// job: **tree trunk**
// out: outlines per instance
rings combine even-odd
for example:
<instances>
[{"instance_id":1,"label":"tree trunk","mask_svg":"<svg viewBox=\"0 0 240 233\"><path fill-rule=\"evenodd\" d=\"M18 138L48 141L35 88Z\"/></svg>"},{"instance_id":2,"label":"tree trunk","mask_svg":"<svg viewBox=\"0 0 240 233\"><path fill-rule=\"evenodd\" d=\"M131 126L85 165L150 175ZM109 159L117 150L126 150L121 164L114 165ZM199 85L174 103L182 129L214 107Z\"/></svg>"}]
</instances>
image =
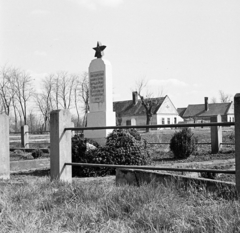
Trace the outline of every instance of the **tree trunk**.
<instances>
[{"instance_id":1,"label":"tree trunk","mask_svg":"<svg viewBox=\"0 0 240 233\"><path fill-rule=\"evenodd\" d=\"M151 120L151 116L147 115L146 124L146 125L150 125ZM150 128L146 128L146 132L149 132L150 130Z\"/></svg>"}]
</instances>

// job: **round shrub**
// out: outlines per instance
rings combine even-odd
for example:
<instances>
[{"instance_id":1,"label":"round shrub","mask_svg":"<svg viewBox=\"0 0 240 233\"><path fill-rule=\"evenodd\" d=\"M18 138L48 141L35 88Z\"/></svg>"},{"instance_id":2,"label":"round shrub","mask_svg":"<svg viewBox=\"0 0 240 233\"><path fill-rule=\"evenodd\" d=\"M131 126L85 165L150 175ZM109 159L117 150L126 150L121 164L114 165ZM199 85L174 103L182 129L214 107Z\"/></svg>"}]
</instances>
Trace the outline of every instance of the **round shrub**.
<instances>
[{"instance_id":1,"label":"round shrub","mask_svg":"<svg viewBox=\"0 0 240 233\"><path fill-rule=\"evenodd\" d=\"M85 163L104 164L127 165L145 165L150 163L150 157L144 147L144 140L141 139L140 135L134 131L124 130L113 130L113 132L109 134L106 141L106 145L102 147L98 145L92 141L91 142L87 139L80 138L75 135L72 139L72 162ZM73 176L85 177L94 176L100 176L111 175L115 174L115 169L111 168L101 167L73 167ZM97 148L92 150L87 150L87 143L93 144ZM131 135L134 134L135 136Z\"/></svg>"},{"instance_id":2,"label":"round shrub","mask_svg":"<svg viewBox=\"0 0 240 233\"><path fill-rule=\"evenodd\" d=\"M32 156L34 159L39 158L43 156L43 151L40 149L34 149L36 150L32 151Z\"/></svg>"},{"instance_id":3,"label":"round shrub","mask_svg":"<svg viewBox=\"0 0 240 233\"><path fill-rule=\"evenodd\" d=\"M189 128L185 128L180 131L175 133L170 142L170 149L173 153L174 154L174 158L179 159L183 159L189 157L197 148L197 139L191 131L191 129Z\"/></svg>"}]
</instances>

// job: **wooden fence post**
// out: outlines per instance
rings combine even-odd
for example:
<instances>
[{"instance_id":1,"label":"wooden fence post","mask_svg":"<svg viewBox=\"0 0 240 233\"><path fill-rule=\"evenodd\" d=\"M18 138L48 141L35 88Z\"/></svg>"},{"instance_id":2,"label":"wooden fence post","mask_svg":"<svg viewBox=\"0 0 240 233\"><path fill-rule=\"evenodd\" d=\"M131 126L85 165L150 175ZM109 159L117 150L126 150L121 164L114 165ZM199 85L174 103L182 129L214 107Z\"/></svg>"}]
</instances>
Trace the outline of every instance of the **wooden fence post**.
<instances>
[{"instance_id":1,"label":"wooden fence post","mask_svg":"<svg viewBox=\"0 0 240 233\"><path fill-rule=\"evenodd\" d=\"M239 93L234 96L234 110L235 128L235 157L236 175L236 185L238 193L240 194L240 93Z\"/></svg>"},{"instance_id":2,"label":"wooden fence post","mask_svg":"<svg viewBox=\"0 0 240 233\"><path fill-rule=\"evenodd\" d=\"M213 154L214 154L218 153L221 148L222 138L222 126L211 126L211 149ZM221 115L216 115L218 116L211 117L210 120L212 122L221 122Z\"/></svg>"},{"instance_id":3,"label":"wooden fence post","mask_svg":"<svg viewBox=\"0 0 240 233\"><path fill-rule=\"evenodd\" d=\"M7 115L3 114L4 115L0 115L0 179L9 179L10 177L10 158L9 139L9 118Z\"/></svg>"},{"instance_id":4,"label":"wooden fence post","mask_svg":"<svg viewBox=\"0 0 240 233\"><path fill-rule=\"evenodd\" d=\"M58 179L67 182L72 183L72 166L63 166L67 162L72 163L71 148L71 131L65 131L65 127L72 127L71 120L71 115L69 110L55 110L50 113L50 166L50 170L51 180Z\"/></svg>"},{"instance_id":5,"label":"wooden fence post","mask_svg":"<svg viewBox=\"0 0 240 233\"><path fill-rule=\"evenodd\" d=\"M21 144L22 148L29 148L29 130L28 125L24 125L22 126L21 127Z\"/></svg>"}]
</instances>

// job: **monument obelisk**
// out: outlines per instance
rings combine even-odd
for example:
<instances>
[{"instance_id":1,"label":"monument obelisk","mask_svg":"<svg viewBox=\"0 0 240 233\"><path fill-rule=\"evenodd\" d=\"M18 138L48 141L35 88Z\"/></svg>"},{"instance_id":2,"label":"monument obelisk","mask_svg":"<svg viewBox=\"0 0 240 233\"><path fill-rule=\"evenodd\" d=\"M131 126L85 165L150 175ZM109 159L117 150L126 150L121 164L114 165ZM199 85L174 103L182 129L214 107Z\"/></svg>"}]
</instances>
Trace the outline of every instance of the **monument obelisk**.
<instances>
[{"instance_id":1,"label":"monument obelisk","mask_svg":"<svg viewBox=\"0 0 240 233\"><path fill-rule=\"evenodd\" d=\"M90 101L89 105L90 109L89 113L87 115L87 127L116 126L116 121L115 112L113 112L112 86L112 68L110 62L102 58L103 54L103 50L107 47L98 42L97 47L93 48L96 51L95 54L96 59L92 60L89 67L89 79L90 97ZM102 130L84 130L84 137L92 139L96 141L101 145L104 145L106 141L106 138L111 131L112 133L112 129L106 129Z\"/></svg>"}]
</instances>

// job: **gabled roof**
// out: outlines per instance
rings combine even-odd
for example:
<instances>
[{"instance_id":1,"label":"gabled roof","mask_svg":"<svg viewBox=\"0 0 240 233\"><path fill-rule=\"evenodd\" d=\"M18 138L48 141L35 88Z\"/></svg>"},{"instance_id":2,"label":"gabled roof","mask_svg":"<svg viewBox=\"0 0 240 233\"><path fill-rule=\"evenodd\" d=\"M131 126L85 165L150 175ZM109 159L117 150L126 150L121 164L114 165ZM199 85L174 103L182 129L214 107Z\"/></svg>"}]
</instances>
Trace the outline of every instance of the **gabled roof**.
<instances>
[{"instance_id":1,"label":"gabled roof","mask_svg":"<svg viewBox=\"0 0 240 233\"><path fill-rule=\"evenodd\" d=\"M177 111L180 117L182 117L185 112L187 108L177 108Z\"/></svg>"},{"instance_id":2,"label":"gabled roof","mask_svg":"<svg viewBox=\"0 0 240 233\"><path fill-rule=\"evenodd\" d=\"M118 116L128 116L141 115L145 115L146 112L144 107L139 99L136 105L134 105L132 100L127 100L125 101L121 101L113 102L113 111L117 113L115 114ZM152 110L153 114L157 114L156 113L160 107L166 97L165 95L165 97L151 98L148 99L151 100L153 104Z\"/></svg>"},{"instance_id":3,"label":"gabled roof","mask_svg":"<svg viewBox=\"0 0 240 233\"><path fill-rule=\"evenodd\" d=\"M228 110L231 105L231 103L214 103L212 104L208 104L208 108L209 107L207 111L205 111L205 104L189 105L183 115L184 118L195 117L209 117L219 115L217 114L223 115L227 114Z\"/></svg>"}]
</instances>

